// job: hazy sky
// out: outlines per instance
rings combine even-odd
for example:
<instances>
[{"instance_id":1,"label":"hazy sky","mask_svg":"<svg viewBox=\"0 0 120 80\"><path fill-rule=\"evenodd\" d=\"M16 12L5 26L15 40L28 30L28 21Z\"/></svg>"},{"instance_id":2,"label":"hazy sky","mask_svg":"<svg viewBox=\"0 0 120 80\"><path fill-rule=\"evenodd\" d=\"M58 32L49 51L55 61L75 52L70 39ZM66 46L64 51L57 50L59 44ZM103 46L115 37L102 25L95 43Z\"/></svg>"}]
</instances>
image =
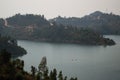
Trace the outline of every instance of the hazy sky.
<instances>
[{"instance_id":1,"label":"hazy sky","mask_svg":"<svg viewBox=\"0 0 120 80\"><path fill-rule=\"evenodd\" d=\"M109 13L112 12L116 14L120 15L120 0L0 0L0 17L4 18L10 16L11 16L17 13L25 14L27 13L40 14L44 14L46 18L52 18L58 16L58 15L70 17L72 16L77 17L81 17L88 14L98 10L100 11Z\"/></svg>"}]
</instances>

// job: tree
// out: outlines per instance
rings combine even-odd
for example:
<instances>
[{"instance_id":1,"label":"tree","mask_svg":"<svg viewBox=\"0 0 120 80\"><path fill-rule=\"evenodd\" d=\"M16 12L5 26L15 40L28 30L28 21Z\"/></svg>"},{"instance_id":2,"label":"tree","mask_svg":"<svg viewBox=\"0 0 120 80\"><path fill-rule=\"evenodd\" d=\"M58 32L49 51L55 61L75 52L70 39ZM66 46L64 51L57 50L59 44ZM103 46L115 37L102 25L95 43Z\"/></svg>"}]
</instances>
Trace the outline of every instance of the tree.
<instances>
[{"instance_id":1,"label":"tree","mask_svg":"<svg viewBox=\"0 0 120 80\"><path fill-rule=\"evenodd\" d=\"M31 68L32 76L35 77L36 69L34 66L31 66Z\"/></svg>"},{"instance_id":2,"label":"tree","mask_svg":"<svg viewBox=\"0 0 120 80\"><path fill-rule=\"evenodd\" d=\"M53 80L57 80L57 76L56 78L57 74L57 70L55 69L53 69Z\"/></svg>"},{"instance_id":3,"label":"tree","mask_svg":"<svg viewBox=\"0 0 120 80\"><path fill-rule=\"evenodd\" d=\"M70 80L77 80L77 78L72 78L74 77L70 78Z\"/></svg>"},{"instance_id":4,"label":"tree","mask_svg":"<svg viewBox=\"0 0 120 80\"><path fill-rule=\"evenodd\" d=\"M0 19L0 28L4 26L5 26L5 24L4 19Z\"/></svg>"},{"instance_id":5,"label":"tree","mask_svg":"<svg viewBox=\"0 0 120 80\"><path fill-rule=\"evenodd\" d=\"M0 63L1 64L5 64L9 62L11 58L11 54L10 53L5 50L7 49L3 49L0 54L0 60L1 58Z\"/></svg>"},{"instance_id":6,"label":"tree","mask_svg":"<svg viewBox=\"0 0 120 80\"><path fill-rule=\"evenodd\" d=\"M64 80L67 80L67 76L65 76Z\"/></svg>"},{"instance_id":7,"label":"tree","mask_svg":"<svg viewBox=\"0 0 120 80\"><path fill-rule=\"evenodd\" d=\"M53 80L53 72L51 71L49 76L50 78L50 80Z\"/></svg>"},{"instance_id":8,"label":"tree","mask_svg":"<svg viewBox=\"0 0 120 80\"><path fill-rule=\"evenodd\" d=\"M49 80L48 71L47 69L46 72L45 70L43 76L44 74L44 80Z\"/></svg>"},{"instance_id":9,"label":"tree","mask_svg":"<svg viewBox=\"0 0 120 80\"><path fill-rule=\"evenodd\" d=\"M41 75L38 71L37 75L36 79L37 77L37 80L41 80Z\"/></svg>"},{"instance_id":10,"label":"tree","mask_svg":"<svg viewBox=\"0 0 120 80\"><path fill-rule=\"evenodd\" d=\"M63 76L62 71L60 71L58 76L59 80L63 80Z\"/></svg>"},{"instance_id":11,"label":"tree","mask_svg":"<svg viewBox=\"0 0 120 80\"><path fill-rule=\"evenodd\" d=\"M22 73L18 72L15 76L15 80L24 80L24 75Z\"/></svg>"},{"instance_id":12,"label":"tree","mask_svg":"<svg viewBox=\"0 0 120 80\"><path fill-rule=\"evenodd\" d=\"M24 68L24 61L22 59L21 64L22 71Z\"/></svg>"}]
</instances>

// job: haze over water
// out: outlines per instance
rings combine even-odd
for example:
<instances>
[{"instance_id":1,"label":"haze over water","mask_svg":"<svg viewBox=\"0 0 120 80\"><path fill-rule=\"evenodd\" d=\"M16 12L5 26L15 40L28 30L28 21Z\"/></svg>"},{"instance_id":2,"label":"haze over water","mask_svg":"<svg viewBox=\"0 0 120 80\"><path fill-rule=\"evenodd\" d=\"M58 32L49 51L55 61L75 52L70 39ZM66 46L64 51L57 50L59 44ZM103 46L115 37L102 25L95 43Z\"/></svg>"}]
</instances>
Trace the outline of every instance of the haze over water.
<instances>
[{"instance_id":1,"label":"haze over water","mask_svg":"<svg viewBox=\"0 0 120 80\"><path fill-rule=\"evenodd\" d=\"M22 40L18 41L18 44L23 47L28 51L28 54L20 58L21 60L22 58L25 62L25 70L31 71L30 70L31 64L37 68L43 56L45 56L47 57L47 61L49 69L50 70L54 68L55 68L59 71L62 70L64 74L65 75L69 77L78 77L78 80L120 80L120 36L104 36L111 38L115 40L117 44L114 46L87 46L72 44L59 44L40 42L24 41Z\"/></svg>"}]
</instances>

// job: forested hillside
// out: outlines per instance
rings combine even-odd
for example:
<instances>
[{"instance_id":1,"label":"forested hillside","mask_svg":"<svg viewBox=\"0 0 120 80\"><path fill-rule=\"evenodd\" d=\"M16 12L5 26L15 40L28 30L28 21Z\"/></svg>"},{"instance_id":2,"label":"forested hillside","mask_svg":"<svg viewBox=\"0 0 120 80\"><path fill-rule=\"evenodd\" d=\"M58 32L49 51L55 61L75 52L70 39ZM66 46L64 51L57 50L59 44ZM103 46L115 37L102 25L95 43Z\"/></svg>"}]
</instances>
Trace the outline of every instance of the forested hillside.
<instances>
[{"instance_id":1,"label":"forested hillside","mask_svg":"<svg viewBox=\"0 0 120 80\"><path fill-rule=\"evenodd\" d=\"M104 13L99 11L95 11L97 12L92 13L89 15L87 15L81 18L73 17L66 18L64 17L59 16L53 19L48 20L51 22L56 22L58 24L66 25L70 26L79 27L85 28L89 28L98 32L102 34L118 34L116 35L120 34L120 16L118 15L116 15L112 13L108 14L109 13Z\"/></svg>"},{"instance_id":2,"label":"forested hillside","mask_svg":"<svg viewBox=\"0 0 120 80\"><path fill-rule=\"evenodd\" d=\"M49 25L49 22L45 19L44 15L39 15L27 14L25 15L17 14L13 16L6 19L9 26L10 25L11 25L15 27L24 26L33 25L40 26Z\"/></svg>"},{"instance_id":3,"label":"forested hillside","mask_svg":"<svg viewBox=\"0 0 120 80\"><path fill-rule=\"evenodd\" d=\"M62 43L75 43L79 44L94 45L112 45L116 43L113 40L104 38L101 33L100 35L97 31L90 28L78 27L67 25L59 24L56 22L50 22L46 19L45 19L44 15L39 15L27 14L25 15L17 14L13 16L3 20L2 18L1 21L1 31L0 31L2 35L6 36L10 36L16 39L28 40L39 41L53 42Z\"/></svg>"}]
</instances>

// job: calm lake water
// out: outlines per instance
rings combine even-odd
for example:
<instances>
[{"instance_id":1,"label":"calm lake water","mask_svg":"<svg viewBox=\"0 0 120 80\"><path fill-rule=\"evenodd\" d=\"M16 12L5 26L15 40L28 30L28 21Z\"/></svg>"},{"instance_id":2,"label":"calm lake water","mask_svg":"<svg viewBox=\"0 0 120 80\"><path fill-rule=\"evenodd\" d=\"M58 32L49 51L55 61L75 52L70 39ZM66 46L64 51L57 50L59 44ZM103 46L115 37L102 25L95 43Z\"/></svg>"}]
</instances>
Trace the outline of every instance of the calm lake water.
<instances>
[{"instance_id":1,"label":"calm lake water","mask_svg":"<svg viewBox=\"0 0 120 80\"><path fill-rule=\"evenodd\" d=\"M35 66L37 68L43 56L46 56L47 58L47 66L49 67L49 71L50 70L54 68L55 68L59 71L62 70L62 71L65 76L72 77L77 77L78 79L79 80L120 80L120 36L115 36L113 35L109 36L104 36L111 38L116 41L117 44L114 46L86 46L74 44L57 44L53 43L37 42L28 41L20 40L18 42L19 45L23 47L27 50L28 54L21 57L19 58L25 61L25 70L30 71L31 69L31 65Z\"/></svg>"}]
</instances>

